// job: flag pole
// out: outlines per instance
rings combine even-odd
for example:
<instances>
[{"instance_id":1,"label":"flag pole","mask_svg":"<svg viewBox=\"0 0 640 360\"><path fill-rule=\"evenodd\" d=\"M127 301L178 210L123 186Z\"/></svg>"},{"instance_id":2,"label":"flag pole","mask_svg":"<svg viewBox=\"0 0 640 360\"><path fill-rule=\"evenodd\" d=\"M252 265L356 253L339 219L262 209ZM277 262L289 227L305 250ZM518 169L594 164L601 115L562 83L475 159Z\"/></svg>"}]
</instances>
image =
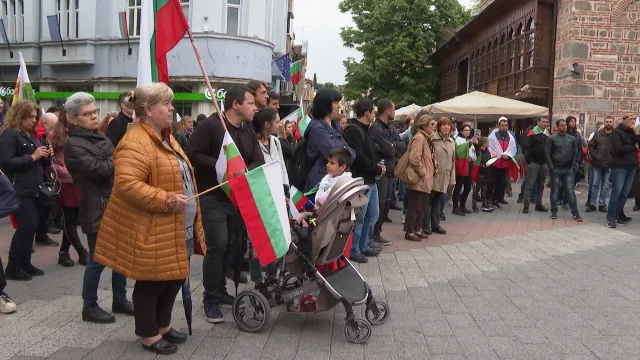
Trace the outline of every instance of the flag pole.
<instances>
[{"instance_id":1,"label":"flag pole","mask_svg":"<svg viewBox=\"0 0 640 360\"><path fill-rule=\"evenodd\" d=\"M195 41L191 31L190 27L187 27L187 31L193 48L201 70L203 74L207 88L209 91L219 119L225 132L228 131L220 108L216 101L214 94L213 89L205 69L202 59L195 43Z\"/></svg>"},{"instance_id":2,"label":"flag pole","mask_svg":"<svg viewBox=\"0 0 640 360\"><path fill-rule=\"evenodd\" d=\"M225 181L225 182L210 188L206 190L192 196L186 199L186 201L189 201L196 198L200 197L200 196L219 188L227 184L228 184L229 181Z\"/></svg>"}]
</instances>

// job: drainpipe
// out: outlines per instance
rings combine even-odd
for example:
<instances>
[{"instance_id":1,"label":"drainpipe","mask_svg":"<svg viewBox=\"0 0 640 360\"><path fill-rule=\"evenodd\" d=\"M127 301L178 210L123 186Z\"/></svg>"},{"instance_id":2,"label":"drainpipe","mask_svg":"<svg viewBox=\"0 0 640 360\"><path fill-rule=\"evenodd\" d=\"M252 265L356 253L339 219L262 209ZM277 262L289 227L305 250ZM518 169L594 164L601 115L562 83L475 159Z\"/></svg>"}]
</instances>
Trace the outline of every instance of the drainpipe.
<instances>
[{"instance_id":1,"label":"drainpipe","mask_svg":"<svg viewBox=\"0 0 640 360\"><path fill-rule=\"evenodd\" d=\"M554 91L555 69L556 45L557 30L558 22L558 0L552 0L553 10L553 17L552 24L553 24L551 37L552 45L551 53L550 76L549 96L548 100L549 116L549 120L553 122L553 103Z\"/></svg>"}]
</instances>

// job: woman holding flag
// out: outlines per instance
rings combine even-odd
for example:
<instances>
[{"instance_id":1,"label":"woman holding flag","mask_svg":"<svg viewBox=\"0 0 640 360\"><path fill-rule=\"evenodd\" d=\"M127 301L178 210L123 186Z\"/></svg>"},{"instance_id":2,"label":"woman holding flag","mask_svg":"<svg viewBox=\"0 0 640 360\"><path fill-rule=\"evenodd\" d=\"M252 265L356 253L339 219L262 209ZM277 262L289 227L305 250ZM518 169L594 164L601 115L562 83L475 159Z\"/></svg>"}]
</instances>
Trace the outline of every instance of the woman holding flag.
<instances>
[{"instance_id":1,"label":"woman holding flag","mask_svg":"<svg viewBox=\"0 0 640 360\"><path fill-rule=\"evenodd\" d=\"M464 216L471 213L465 205L472 186L472 181L471 176L473 165L476 159L476 153L474 145L477 144L477 139L471 139L471 125L465 124L460 129L458 136L455 137L456 149L455 169L456 173L456 184L453 191L453 208L452 213L460 216Z\"/></svg>"},{"instance_id":2,"label":"woman holding flag","mask_svg":"<svg viewBox=\"0 0 640 360\"><path fill-rule=\"evenodd\" d=\"M132 125L119 143L114 154L115 163L114 190L107 205L98 236L95 253L95 260L136 281L133 296L136 335L141 337L143 349L160 354L171 354L177 351L177 344L185 342L187 335L171 328L171 313L176 296L189 274L189 257L194 253L204 255L205 246L198 201L193 195L197 194L192 167L186 155L169 131L173 118L172 91L164 82L138 86L129 102L140 122Z\"/></svg>"}]
</instances>

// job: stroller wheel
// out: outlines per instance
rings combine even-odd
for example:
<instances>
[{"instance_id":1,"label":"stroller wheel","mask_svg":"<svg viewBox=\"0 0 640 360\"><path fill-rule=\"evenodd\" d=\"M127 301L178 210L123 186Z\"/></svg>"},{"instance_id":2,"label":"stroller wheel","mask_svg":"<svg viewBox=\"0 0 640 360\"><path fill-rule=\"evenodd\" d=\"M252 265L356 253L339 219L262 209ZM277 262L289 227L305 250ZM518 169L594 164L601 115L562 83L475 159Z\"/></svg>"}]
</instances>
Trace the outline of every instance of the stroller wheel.
<instances>
[{"instance_id":1,"label":"stroller wheel","mask_svg":"<svg viewBox=\"0 0 640 360\"><path fill-rule=\"evenodd\" d=\"M263 294L255 290L246 290L237 295L232 306L232 311L235 322L242 331L253 333L260 332L270 320L270 308L269 303Z\"/></svg>"},{"instance_id":2,"label":"stroller wheel","mask_svg":"<svg viewBox=\"0 0 640 360\"><path fill-rule=\"evenodd\" d=\"M377 309L378 314L375 313L375 311L368 307L365 310L365 316L368 321L373 325L380 325L386 322L388 318L389 314L389 309L388 305L384 302L376 302L373 304Z\"/></svg>"},{"instance_id":3,"label":"stroller wheel","mask_svg":"<svg viewBox=\"0 0 640 360\"><path fill-rule=\"evenodd\" d=\"M296 274L289 274L285 276L284 281L284 290L288 291L293 290L299 287L303 284L306 279L304 276Z\"/></svg>"},{"instance_id":4,"label":"stroller wheel","mask_svg":"<svg viewBox=\"0 0 640 360\"><path fill-rule=\"evenodd\" d=\"M364 320L356 317L353 321L345 323L345 335L350 342L357 344L361 344L366 342L370 338L371 334L371 326L368 322Z\"/></svg>"}]
</instances>

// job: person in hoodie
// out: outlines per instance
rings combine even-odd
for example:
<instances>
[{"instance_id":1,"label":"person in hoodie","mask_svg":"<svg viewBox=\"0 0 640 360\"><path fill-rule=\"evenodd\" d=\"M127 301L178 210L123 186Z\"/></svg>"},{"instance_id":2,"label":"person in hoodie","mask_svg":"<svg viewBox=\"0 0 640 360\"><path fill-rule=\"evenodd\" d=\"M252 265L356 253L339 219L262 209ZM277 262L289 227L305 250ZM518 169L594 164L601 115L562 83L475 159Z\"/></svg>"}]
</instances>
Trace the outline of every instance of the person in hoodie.
<instances>
[{"instance_id":1,"label":"person in hoodie","mask_svg":"<svg viewBox=\"0 0 640 360\"><path fill-rule=\"evenodd\" d=\"M546 212L549 210L542 205L542 201L545 182L549 172L545 152L545 145L548 138L548 130L549 122L547 117L542 117L537 120L537 125L530 130L523 138L522 143L522 147L527 167L526 181L524 187L523 202L524 200L523 213L528 213L531 199L532 191L534 187L537 189L535 211Z\"/></svg>"},{"instance_id":2,"label":"person in hoodie","mask_svg":"<svg viewBox=\"0 0 640 360\"><path fill-rule=\"evenodd\" d=\"M606 202L608 185L611 173L610 165L612 160L611 146L610 139L614 130L613 125L615 119L611 116L607 116L604 123L604 127L593 134L589 142L589 154L592 160L591 164L590 191L590 201L587 205L586 212L592 212L596 210L597 203L599 212L607 212ZM598 194L600 195L598 200Z\"/></svg>"},{"instance_id":3,"label":"person in hoodie","mask_svg":"<svg viewBox=\"0 0 640 360\"><path fill-rule=\"evenodd\" d=\"M339 113L342 96L337 90L330 88L322 88L317 92L312 103L311 113L312 119L309 123L304 135L307 139L306 147L309 164L309 170L304 190L306 192L314 188L327 173L326 165L329 159L329 155L334 149L342 147L348 150L355 159L355 153L347 144L337 128L333 127L332 121Z\"/></svg>"},{"instance_id":4,"label":"person in hoodie","mask_svg":"<svg viewBox=\"0 0 640 360\"><path fill-rule=\"evenodd\" d=\"M607 215L606 226L610 228L615 228L616 224L625 225L628 221L626 217L622 217L625 204L630 191L633 184L638 162L637 155L637 145L640 144L640 134L635 124L635 117L631 114L626 114L623 118L623 120L613 131L610 137L611 152L612 158L610 165L611 169L612 189L608 207Z\"/></svg>"}]
</instances>

